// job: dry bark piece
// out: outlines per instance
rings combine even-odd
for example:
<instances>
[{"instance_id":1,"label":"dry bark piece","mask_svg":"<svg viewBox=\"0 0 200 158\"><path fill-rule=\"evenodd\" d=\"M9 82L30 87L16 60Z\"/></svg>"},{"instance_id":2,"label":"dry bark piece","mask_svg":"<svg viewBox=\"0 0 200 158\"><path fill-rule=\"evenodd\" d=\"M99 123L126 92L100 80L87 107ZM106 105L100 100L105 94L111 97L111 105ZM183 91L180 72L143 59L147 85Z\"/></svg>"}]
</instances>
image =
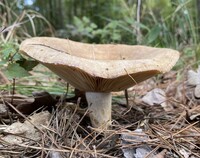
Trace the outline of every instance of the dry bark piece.
<instances>
[{"instance_id":1,"label":"dry bark piece","mask_svg":"<svg viewBox=\"0 0 200 158\"><path fill-rule=\"evenodd\" d=\"M40 92L33 92L34 101L30 103L22 103L16 106L17 109L24 114L27 114L28 115L39 109L41 109L38 111L44 110L42 109L47 109L50 113L54 107L55 109L55 106L58 101L53 98L48 92L42 91Z\"/></svg>"},{"instance_id":2,"label":"dry bark piece","mask_svg":"<svg viewBox=\"0 0 200 158\"><path fill-rule=\"evenodd\" d=\"M40 109L38 112L44 109L45 107L50 113L55 106L58 101L57 100L53 98L53 96L49 94L50 93L43 91L39 91L41 92L33 92L33 97L29 97L21 95L16 94L14 95L4 95L0 96L0 104L3 103L1 104L5 103L7 106L7 102L10 103L14 106L22 113L28 115L39 109Z\"/></svg>"},{"instance_id":3,"label":"dry bark piece","mask_svg":"<svg viewBox=\"0 0 200 158\"><path fill-rule=\"evenodd\" d=\"M75 42L67 39L61 39L49 37L36 37L34 38L28 39L22 42L20 46L20 51L24 54L40 62L76 88L86 92L86 97L90 112L90 118L93 126L98 127L107 128L111 121L111 92L124 90L157 74L169 71L175 64L179 57L179 52L171 49L159 48L155 48L144 46L134 46L119 44L88 44L79 42Z\"/></svg>"},{"instance_id":4,"label":"dry bark piece","mask_svg":"<svg viewBox=\"0 0 200 158\"><path fill-rule=\"evenodd\" d=\"M22 103L31 103L35 100L34 99L23 95L15 94L13 95L9 94L11 95L3 94L5 95L1 95L0 98L0 103L4 104L3 103L7 102L11 103L11 101L13 105L16 106Z\"/></svg>"}]
</instances>

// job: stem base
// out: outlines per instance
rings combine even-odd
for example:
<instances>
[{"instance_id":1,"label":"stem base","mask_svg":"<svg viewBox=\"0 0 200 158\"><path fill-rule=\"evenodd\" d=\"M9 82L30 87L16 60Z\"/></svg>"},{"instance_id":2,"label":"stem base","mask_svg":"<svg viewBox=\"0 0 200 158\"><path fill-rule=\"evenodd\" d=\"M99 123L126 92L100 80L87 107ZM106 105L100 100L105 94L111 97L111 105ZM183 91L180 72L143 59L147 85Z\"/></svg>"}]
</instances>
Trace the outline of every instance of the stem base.
<instances>
[{"instance_id":1,"label":"stem base","mask_svg":"<svg viewBox=\"0 0 200 158\"><path fill-rule=\"evenodd\" d=\"M90 119L93 127L105 129L109 129L108 128L111 124L111 107L112 97L111 93L107 93L93 92L86 92L86 98L88 103L89 113Z\"/></svg>"}]
</instances>

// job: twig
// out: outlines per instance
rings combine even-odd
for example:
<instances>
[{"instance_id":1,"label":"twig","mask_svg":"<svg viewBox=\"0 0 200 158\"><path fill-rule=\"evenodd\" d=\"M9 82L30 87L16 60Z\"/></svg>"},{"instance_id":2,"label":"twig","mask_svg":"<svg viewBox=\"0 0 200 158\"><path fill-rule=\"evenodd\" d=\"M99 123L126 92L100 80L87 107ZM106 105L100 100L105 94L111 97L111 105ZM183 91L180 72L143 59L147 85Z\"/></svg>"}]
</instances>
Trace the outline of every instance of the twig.
<instances>
[{"instance_id":1,"label":"twig","mask_svg":"<svg viewBox=\"0 0 200 158\"><path fill-rule=\"evenodd\" d=\"M21 144L15 144L21 147L28 148L30 148L40 150L52 151L61 152L65 152L69 153L71 150L75 150L77 152L81 152L91 154L95 152L91 150L83 150L69 147L65 146L63 147L67 149L62 149L50 148L46 148L33 146ZM115 158L115 157L108 155L96 152L96 154L100 156L104 156L106 158Z\"/></svg>"},{"instance_id":2,"label":"twig","mask_svg":"<svg viewBox=\"0 0 200 158\"><path fill-rule=\"evenodd\" d=\"M137 0L137 18L136 16L137 20L137 25L136 30L137 38L137 42L138 44L141 43L141 37L140 24L140 16L141 4L141 0Z\"/></svg>"},{"instance_id":3,"label":"twig","mask_svg":"<svg viewBox=\"0 0 200 158\"><path fill-rule=\"evenodd\" d=\"M128 90L126 89L124 90L126 101L127 107L129 107L129 102L128 98L129 98L128 94Z\"/></svg>"},{"instance_id":4,"label":"twig","mask_svg":"<svg viewBox=\"0 0 200 158\"><path fill-rule=\"evenodd\" d=\"M13 105L13 101L15 92L15 78L13 78L12 89L11 102L12 106Z\"/></svg>"}]
</instances>

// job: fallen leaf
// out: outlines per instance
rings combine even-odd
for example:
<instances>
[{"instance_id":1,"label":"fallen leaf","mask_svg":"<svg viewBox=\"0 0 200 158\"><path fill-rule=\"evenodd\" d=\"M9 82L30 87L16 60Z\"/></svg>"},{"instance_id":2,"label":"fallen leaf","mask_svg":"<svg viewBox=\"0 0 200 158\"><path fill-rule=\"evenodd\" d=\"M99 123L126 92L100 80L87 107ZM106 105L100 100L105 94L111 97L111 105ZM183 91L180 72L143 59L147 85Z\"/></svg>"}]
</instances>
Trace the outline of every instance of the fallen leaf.
<instances>
[{"instance_id":1,"label":"fallen leaf","mask_svg":"<svg viewBox=\"0 0 200 158\"><path fill-rule=\"evenodd\" d=\"M182 149L179 150L180 153L182 153L180 154L184 156L184 158L190 158L188 157L192 154L191 153L182 148Z\"/></svg>"},{"instance_id":2,"label":"fallen leaf","mask_svg":"<svg viewBox=\"0 0 200 158\"><path fill-rule=\"evenodd\" d=\"M167 104L167 99L166 94L162 89L156 88L154 89L149 92L144 96L143 95L142 101L147 104L152 106L155 105L161 105L165 111L169 111L173 109L173 106L168 103Z\"/></svg>"},{"instance_id":3,"label":"fallen leaf","mask_svg":"<svg viewBox=\"0 0 200 158\"><path fill-rule=\"evenodd\" d=\"M152 154L149 153L153 150L149 146L144 144L145 145L139 145L137 144L144 143L149 139L147 135L141 130L143 129L136 129L134 132L130 131L130 133L122 134L121 137L122 150L125 158L144 158L146 155L151 154L148 157L150 158L154 158L155 155L152 152ZM132 147L132 145L137 145L137 147ZM126 147L129 145L130 145L130 147Z\"/></svg>"},{"instance_id":4,"label":"fallen leaf","mask_svg":"<svg viewBox=\"0 0 200 158\"><path fill-rule=\"evenodd\" d=\"M193 86L199 85L200 83L200 65L197 70L197 72L193 71L194 70L189 70L187 74L187 79L188 85Z\"/></svg>"},{"instance_id":5,"label":"fallen leaf","mask_svg":"<svg viewBox=\"0 0 200 158\"><path fill-rule=\"evenodd\" d=\"M144 96L143 95L142 101L147 104L152 106L154 105L158 105L164 103L166 100L166 95L165 93L162 89L156 88L154 89L149 92Z\"/></svg>"},{"instance_id":6,"label":"fallen leaf","mask_svg":"<svg viewBox=\"0 0 200 158\"><path fill-rule=\"evenodd\" d=\"M7 134L3 137L2 138L3 140L12 144L21 143L23 143L27 141L31 141L28 139L31 139L37 141L41 139L41 133L34 127L37 126L37 128L42 129L43 127L43 126L47 125L50 115L51 114L47 111L42 111L44 112L37 113L31 116L30 117L28 122L27 119L24 123L18 122L16 122L5 128L4 133L6 133Z\"/></svg>"},{"instance_id":7,"label":"fallen leaf","mask_svg":"<svg viewBox=\"0 0 200 158\"><path fill-rule=\"evenodd\" d=\"M200 85L198 85L195 87L194 94L197 99L200 99Z\"/></svg>"}]
</instances>

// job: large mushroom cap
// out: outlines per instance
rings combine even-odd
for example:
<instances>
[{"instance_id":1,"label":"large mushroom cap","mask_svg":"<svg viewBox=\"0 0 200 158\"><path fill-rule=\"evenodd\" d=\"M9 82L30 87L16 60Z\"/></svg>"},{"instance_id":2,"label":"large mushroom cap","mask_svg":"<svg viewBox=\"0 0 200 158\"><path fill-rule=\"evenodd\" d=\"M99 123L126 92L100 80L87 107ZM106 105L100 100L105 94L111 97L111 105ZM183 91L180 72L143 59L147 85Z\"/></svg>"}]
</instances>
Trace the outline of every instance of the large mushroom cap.
<instances>
[{"instance_id":1,"label":"large mushroom cap","mask_svg":"<svg viewBox=\"0 0 200 158\"><path fill-rule=\"evenodd\" d=\"M118 91L126 89L157 74L167 72L174 66L177 61L179 57L179 52L171 49L159 48L155 48L144 46L134 46L118 44L89 44L71 41L72 40L47 37L36 37L34 38L28 39L22 42L20 46L20 51L25 54L38 61L47 67L79 90L88 91L105 92Z\"/></svg>"}]
</instances>

